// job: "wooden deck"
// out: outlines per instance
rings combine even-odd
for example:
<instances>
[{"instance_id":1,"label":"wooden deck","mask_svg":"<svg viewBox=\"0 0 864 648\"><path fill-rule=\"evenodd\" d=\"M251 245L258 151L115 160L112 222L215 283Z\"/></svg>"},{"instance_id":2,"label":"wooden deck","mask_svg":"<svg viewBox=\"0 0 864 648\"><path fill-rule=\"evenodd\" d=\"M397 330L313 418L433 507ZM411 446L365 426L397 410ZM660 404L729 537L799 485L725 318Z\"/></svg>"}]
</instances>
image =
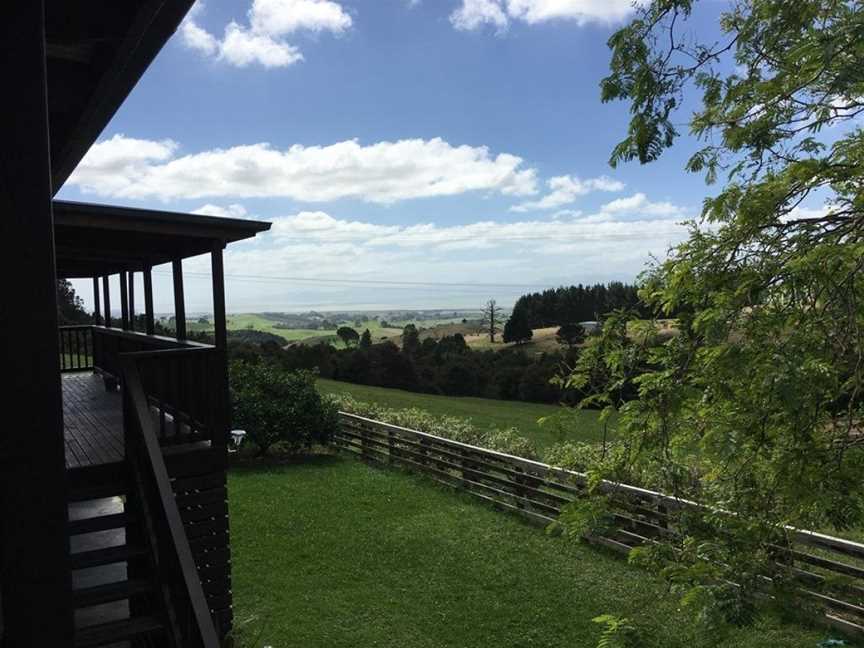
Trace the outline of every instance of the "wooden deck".
<instances>
[{"instance_id":1,"label":"wooden deck","mask_svg":"<svg viewBox=\"0 0 864 648\"><path fill-rule=\"evenodd\" d=\"M66 460L67 469L78 468L123 461L124 455L122 405L121 394L117 392L106 392L101 378L91 372L62 374L63 407Z\"/></svg>"}]
</instances>

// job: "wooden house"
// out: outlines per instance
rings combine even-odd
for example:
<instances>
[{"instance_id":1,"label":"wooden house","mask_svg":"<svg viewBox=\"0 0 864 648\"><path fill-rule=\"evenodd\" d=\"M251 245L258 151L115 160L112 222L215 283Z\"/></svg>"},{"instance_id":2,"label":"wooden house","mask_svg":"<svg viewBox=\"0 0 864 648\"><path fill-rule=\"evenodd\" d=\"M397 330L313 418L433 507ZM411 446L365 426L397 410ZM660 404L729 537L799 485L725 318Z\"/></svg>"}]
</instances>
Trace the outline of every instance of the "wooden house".
<instances>
[{"instance_id":1,"label":"wooden house","mask_svg":"<svg viewBox=\"0 0 864 648\"><path fill-rule=\"evenodd\" d=\"M0 184L2 258L5 424L0 432L0 644L3 648L119 645L216 647L228 636L232 625L229 525L225 474L230 415L226 359L226 326L222 254L225 246L270 228L268 223L59 201L53 198L187 12L193 0L118 0L110 2L72 2L64 0L11 0L1 5L0 68L4 82ZM211 258L215 344L207 345L186 340L182 259L204 254ZM94 325L57 328L56 279L92 278L97 317ZM151 268L171 263L176 323L174 336L156 336ZM121 317L112 316L110 282L119 288ZM143 276L143 295L135 295L135 275Z\"/></svg>"}]
</instances>

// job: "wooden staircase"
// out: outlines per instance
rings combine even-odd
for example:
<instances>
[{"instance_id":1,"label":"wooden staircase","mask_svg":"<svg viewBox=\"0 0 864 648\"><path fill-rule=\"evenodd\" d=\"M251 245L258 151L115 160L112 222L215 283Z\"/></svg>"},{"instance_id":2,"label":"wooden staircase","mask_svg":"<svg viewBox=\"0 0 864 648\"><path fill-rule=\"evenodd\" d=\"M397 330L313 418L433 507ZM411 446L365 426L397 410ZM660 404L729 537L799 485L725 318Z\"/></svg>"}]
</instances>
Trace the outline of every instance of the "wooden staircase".
<instances>
[{"instance_id":1,"label":"wooden staircase","mask_svg":"<svg viewBox=\"0 0 864 648\"><path fill-rule=\"evenodd\" d=\"M152 555L144 534L137 532L141 523L126 507L127 486L121 479L74 489L69 496L71 559L76 628L74 645L78 648L87 648L103 646L148 647L168 645L167 627L168 619L152 566Z\"/></svg>"}]
</instances>

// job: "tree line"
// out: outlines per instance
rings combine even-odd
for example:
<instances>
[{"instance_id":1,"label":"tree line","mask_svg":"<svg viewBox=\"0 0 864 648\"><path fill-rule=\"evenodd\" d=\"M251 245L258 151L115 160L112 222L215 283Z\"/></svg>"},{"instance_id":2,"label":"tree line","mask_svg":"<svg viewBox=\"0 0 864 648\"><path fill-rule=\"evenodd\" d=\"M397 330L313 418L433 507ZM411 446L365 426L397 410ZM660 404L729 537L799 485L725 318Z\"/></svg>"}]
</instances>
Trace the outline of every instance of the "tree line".
<instances>
[{"instance_id":1,"label":"tree line","mask_svg":"<svg viewBox=\"0 0 864 648\"><path fill-rule=\"evenodd\" d=\"M651 315L639 298L637 285L620 282L611 282L606 284L585 285L581 284L565 287L561 287L528 294L519 298L514 306L513 313L520 321L524 320L530 329L544 328L587 321L599 321L605 313L618 309L635 309L643 318Z\"/></svg>"},{"instance_id":2,"label":"tree line","mask_svg":"<svg viewBox=\"0 0 864 648\"><path fill-rule=\"evenodd\" d=\"M233 340L229 344L229 353L237 360L251 360L260 354L287 370L316 370L321 377L353 383L453 396L473 396L497 399L552 403L566 399L563 390L551 382L564 365L571 365L575 360L576 349L534 356L516 349L500 351L480 351L471 349L461 334L420 340L414 330L406 331L402 348L389 341L365 345L361 343L345 348L338 348L326 343L283 347L278 343L251 344Z\"/></svg>"}]
</instances>

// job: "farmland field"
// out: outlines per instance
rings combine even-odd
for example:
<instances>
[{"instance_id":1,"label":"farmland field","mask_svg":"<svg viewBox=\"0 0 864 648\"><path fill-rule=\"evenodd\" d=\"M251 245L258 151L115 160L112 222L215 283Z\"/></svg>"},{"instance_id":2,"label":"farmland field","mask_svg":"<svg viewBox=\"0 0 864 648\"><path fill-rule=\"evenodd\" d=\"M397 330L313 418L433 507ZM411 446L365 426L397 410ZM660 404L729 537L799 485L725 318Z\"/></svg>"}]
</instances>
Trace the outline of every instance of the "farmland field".
<instances>
[{"instance_id":1,"label":"farmland field","mask_svg":"<svg viewBox=\"0 0 864 648\"><path fill-rule=\"evenodd\" d=\"M558 406L518 401L508 401L469 397L442 396L410 392L402 390L368 386L323 379L317 381L320 392L335 394L346 393L361 401L369 402L396 409L416 407L435 415L469 418L480 428L517 428L522 435L530 439L541 449L565 440L600 441L603 433L598 420L598 412L591 410L566 410L575 418L575 422L567 427L570 431L566 437L559 436L548 426L538 425L538 419L559 413L564 409Z\"/></svg>"},{"instance_id":2,"label":"farmland field","mask_svg":"<svg viewBox=\"0 0 864 648\"><path fill-rule=\"evenodd\" d=\"M353 459L319 455L297 464L239 467L229 473L235 631L239 646L309 647L460 648L467 646L592 648L598 645L600 627L590 620L601 613L628 617L644 637L642 645L669 648L754 648L766 646L813 648L831 634L780 623L770 616L758 620L754 626L711 633L696 630L694 621L680 610L679 602L658 579L607 553L548 535L511 515L495 511L466 494L443 489L424 477L372 468Z\"/></svg>"},{"instance_id":3,"label":"farmland field","mask_svg":"<svg viewBox=\"0 0 864 648\"><path fill-rule=\"evenodd\" d=\"M269 333L283 338L286 343L301 342L305 344L315 344L322 342L342 346L342 342L336 335L337 326L345 325L355 329L360 334L368 328L374 342L380 342L386 339L398 344L404 326L410 323L424 327L434 327L458 322L462 320L451 318L431 319L419 321L395 319L389 322L387 327L382 326L380 319L367 318L356 320L334 322L331 328L318 329L306 328L283 328L276 317L258 313L236 313L227 315L227 326L229 330L254 330ZM213 328L212 319L205 317L202 321L191 319L187 321L187 330L194 331L211 332Z\"/></svg>"}]
</instances>

